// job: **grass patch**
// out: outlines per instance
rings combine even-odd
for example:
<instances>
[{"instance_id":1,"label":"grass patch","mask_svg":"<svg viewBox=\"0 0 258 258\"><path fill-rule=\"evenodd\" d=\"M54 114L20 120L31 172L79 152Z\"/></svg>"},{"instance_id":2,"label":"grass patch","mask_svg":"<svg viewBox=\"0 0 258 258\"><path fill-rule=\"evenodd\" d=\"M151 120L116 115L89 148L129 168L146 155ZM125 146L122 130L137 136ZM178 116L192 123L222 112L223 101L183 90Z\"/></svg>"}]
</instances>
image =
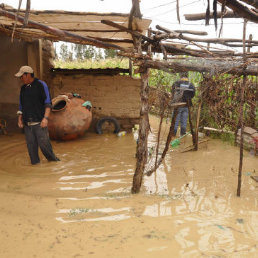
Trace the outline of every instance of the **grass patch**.
<instances>
[{"instance_id":1,"label":"grass patch","mask_svg":"<svg viewBox=\"0 0 258 258\"><path fill-rule=\"evenodd\" d=\"M90 59L82 61L76 61L78 60L71 61L55 60L54 62L54 66L55 68L68 69L95 69L100 68L98 69L115 68L119 68L128 69L129 67L129 63L127 59L121 59L115 58L113 59L91 60Z\"/></svg>"}]
</instances>

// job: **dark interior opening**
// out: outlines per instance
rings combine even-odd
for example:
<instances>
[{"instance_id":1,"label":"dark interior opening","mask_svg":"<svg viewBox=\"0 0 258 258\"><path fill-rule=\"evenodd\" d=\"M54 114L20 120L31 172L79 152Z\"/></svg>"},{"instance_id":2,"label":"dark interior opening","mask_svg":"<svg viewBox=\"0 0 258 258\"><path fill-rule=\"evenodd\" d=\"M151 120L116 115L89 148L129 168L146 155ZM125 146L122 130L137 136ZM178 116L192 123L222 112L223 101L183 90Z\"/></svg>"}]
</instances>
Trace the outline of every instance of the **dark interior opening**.
<instances>
[{"instance_id":1,"label":"dark interior opening","mask_svg":"<svg viewBox=\"0 0 258 258\"><path fill-rule=\"evenodd\" d=\"M64 109L66 106L66 101L65 100L61 100L55 104L52 109L54 111L58 111Z\"/></svg>"}]
</instances>

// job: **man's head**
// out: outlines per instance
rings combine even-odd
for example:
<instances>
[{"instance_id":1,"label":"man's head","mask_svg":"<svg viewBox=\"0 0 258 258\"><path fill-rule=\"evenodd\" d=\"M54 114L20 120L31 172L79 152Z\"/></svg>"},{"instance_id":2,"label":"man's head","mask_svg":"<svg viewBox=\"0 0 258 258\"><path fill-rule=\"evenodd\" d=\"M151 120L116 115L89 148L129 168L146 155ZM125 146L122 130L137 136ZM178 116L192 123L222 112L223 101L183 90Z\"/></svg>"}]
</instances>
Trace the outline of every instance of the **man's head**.
<instances>
[{"instance_id":1,"label":"man's head","mask_svg":"<svg viewBox=\"0 0 258 258\"><path fill-rule=\"evenodd\" d=\"M29 66L23 66L19 69L18 73L15 74L15 78L16 77L20 78L23 82L25 84L31 83L34 79L34 73L33 69Z\"/></svg>"}]
</instances>

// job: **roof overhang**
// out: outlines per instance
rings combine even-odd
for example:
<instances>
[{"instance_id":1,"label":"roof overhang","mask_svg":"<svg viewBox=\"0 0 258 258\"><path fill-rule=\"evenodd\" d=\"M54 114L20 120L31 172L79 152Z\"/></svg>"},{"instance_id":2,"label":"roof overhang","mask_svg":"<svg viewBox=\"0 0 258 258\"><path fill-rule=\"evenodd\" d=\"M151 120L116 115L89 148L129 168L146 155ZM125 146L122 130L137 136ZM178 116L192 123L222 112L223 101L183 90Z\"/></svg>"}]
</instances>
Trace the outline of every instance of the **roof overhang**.
<instances>
[{"instance_id":1,"label":"roof overhang","mask_svg":"<svg viewBox=\"0 0 258 258\"><path fill-rule=\"evenodd\" d=\"M108 20L128 28L129 18L129 14L115 13L98 13L76 12L53 10L44 10L42 11L30 10L28 25L24 26L23 24L23 20L25 16L25 10L19 10L19 16L14 33L14 37L29 41L36 39L48 39L54 41L64 41L99 46L98 41L107 43L108 44L113 44L126 49L133 48L133 40L130 33L117 29L101 22L103 20ZM5 34L11 37L14 26L17 11L18 10L4 4L0 4L0 32ZM132 29L146 35L150 24L152 20L133 18L132 25ZM93 41L89 40L89 42L81 40L84 38L93 39ZM54 32L58 30L67 32L66 34ZM37 26L35 27L34 24L38 24L43 27ZM64 37L67 33L70 37ZM45 28L50 28L51 30L43 29ZM97 43L94 43L95 39Z\"/></svg>"}]
</instances>

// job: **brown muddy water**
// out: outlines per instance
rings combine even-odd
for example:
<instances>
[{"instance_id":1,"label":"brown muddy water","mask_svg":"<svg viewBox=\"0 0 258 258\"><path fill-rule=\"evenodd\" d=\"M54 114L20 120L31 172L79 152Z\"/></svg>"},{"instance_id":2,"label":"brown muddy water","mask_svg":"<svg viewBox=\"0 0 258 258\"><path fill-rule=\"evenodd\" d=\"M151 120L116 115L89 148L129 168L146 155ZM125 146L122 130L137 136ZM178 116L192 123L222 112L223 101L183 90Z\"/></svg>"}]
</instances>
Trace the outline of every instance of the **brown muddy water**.
<instances>
[{"instance_id":1,"label":"brown muddy water","mask_svg":"<svg viewBox=\"0 0 258 258\"><path fill-rule=\"evenodd\" d=\"M23 134L0 136L0 195L0 258L17 257L21 258L38 257L184 257L258 257L258 203L257 199L258 185L250 176L257 175L258 159L244 151L243 180L241 198L236 197L237 180L239 157L239 149L221 141L211 139L207 142L201 144L198 152L181 152L191 141L190 136L186 136L179 148L170 150L164 162L157 172L150 177L145 177L140 195L131 195L130 190L136 161L135 156L136 143L133 134L128 134L122 137L110 134L98 135L88 132L84 138L71 142L53 142L54 149L61 161L56 163L49 163L42 158L42 164L34 166L30 166ZM155 144L158 121L151 117L152 133L149 138L150 147ZM168 129L164 129L162 137Z\"/></svg>"}]
</instances>

